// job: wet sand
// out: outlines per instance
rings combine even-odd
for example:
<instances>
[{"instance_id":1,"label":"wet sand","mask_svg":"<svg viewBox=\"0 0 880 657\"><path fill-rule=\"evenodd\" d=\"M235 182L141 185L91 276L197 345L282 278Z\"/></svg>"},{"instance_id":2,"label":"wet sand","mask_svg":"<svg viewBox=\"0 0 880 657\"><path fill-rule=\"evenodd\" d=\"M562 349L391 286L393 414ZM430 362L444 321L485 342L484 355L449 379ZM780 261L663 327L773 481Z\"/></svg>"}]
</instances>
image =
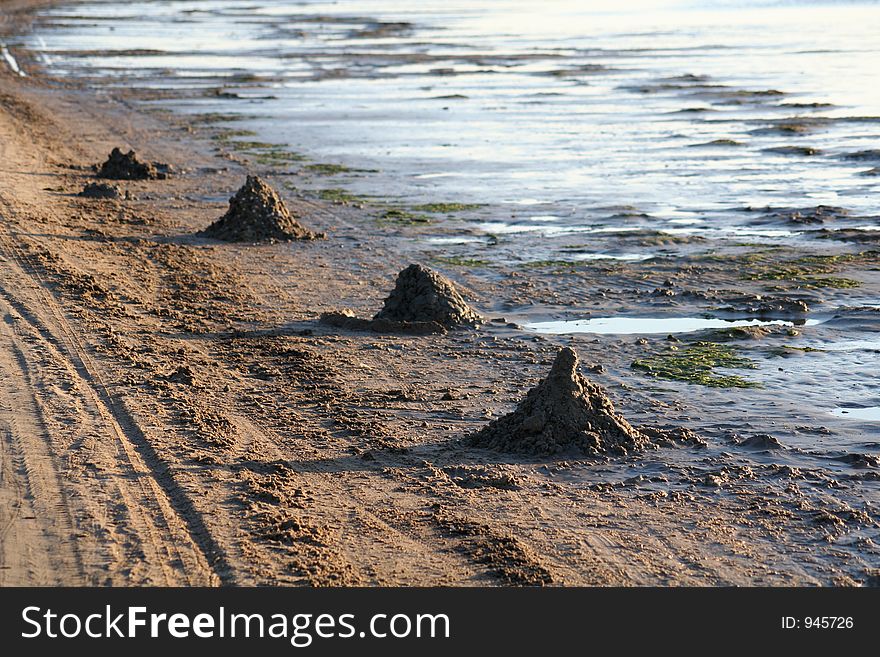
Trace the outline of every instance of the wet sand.
<instances>
[{"instance_id":1,"label":"wet sand","mask_svg":"<svg viewBox=\"0 0 880 657\"><path fill-rule=\"evenodd\" d=\"M490 321L442 335L387 335L328 326L317 321L322 313L348 309L365 318L379 310L399 270L423 255L411 240L429 227L384 221L359 203L287 194L287 207L327 240L267 245L229 244L195 236L223 213L247 174L257 174L281 190L296 172L217 147L217 128L197 120L138 110L125 89L100 95L71 81L41 78L26 52L13 52L31 74L26 79L0 68L0 473L0 585L857 585L875 581L880 558L877 424L834 417L816 403L838 384L876 395L875 384L815 365L822 353L805 349L791 325L676 335L538 335L518 325L539 307L580 309L576 315L697 316L711 309L803 320L801 305L830 308L817 339L877 331L878 307L848 307L846 286L823 286L820 279L860 281L860 295L880 297L880 276L873 244L833 242L831 257L818 260L802 245L743 250L742 258L694 256L639 262L540 263L476 269L457 262L431 262L459 284L468 302ZM669 447L624 457L561 459L504 454L467 446L460 440L512 409L548 370L561 344L577 348L585 375L605 388L620 413L634 424L693 429L708 445ZM113 147L173 165L168 179L118 182L129 198L97 200L77 196ZM16 13L5 10L0 31L21 31Z\"/></svg>"}]
</instances>

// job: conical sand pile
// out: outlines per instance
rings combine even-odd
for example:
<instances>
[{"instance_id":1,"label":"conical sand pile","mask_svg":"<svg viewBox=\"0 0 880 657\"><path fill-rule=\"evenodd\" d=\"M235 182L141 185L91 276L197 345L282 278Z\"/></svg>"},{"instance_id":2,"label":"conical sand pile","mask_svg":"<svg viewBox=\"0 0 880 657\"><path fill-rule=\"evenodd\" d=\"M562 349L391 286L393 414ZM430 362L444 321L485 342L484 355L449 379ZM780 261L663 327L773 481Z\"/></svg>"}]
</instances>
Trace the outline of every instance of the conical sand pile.
<instances>
[{"instance_id":1,"label":"conical sand pile","mask_svg":"<svg viewBox=\"0 0 880 657\"><path fill-rule=\"evenodd\" d=\"M527 393L526 397L512 413L493 421L483 429L467 438L467 442L473 446L503 451L536 455L548 455L568 453L605 454L623 454L646 447L651 441L616 412L611 401L600 387L579 374L577 354L570 348L563 348L558 354L548 376Z\"/></svg>"},{"instance_id":2,"label":"conical sand pile","mask_svg":"<svg viewBox=\"0 0 880 657\"><path fill-rule=\"evenodd\" d=\"M431 269L418 264L412 264L398 274L394 289L384 303L383 309L375 315L374 320L388 320L398 322L435 323L448 328L459 325L474 325L481 321L480 316L468 306L451 281Z\"/></svg>"},{"instance_id":3,"label":"conical sand pile","mask_svg":"<svg viewBox=\"0 0 880 657\"><path fill-rule=\"evenodd\" d=\"M143 162L138 159L134 151L124 153L118 148L114 148L107 159L99 169L97 175L102 178L120 180L148 180L165 178L165 174L160 172L155 165L149 162Z\"/></svg>"},{"instance_id":4,"label":"conical sand pile","mask_svg":"<svg viewBox=\"0 0 880 657\"><path fill-rule=\"evenodd\" d=\"M246 182L229 201L229 209L222 217L200 232L201 235L231 242L273 242L321 238L324 235L314 233L303 226L293 217L277 193L257 176L248 176Z\"/></svg>"}]
</instances>

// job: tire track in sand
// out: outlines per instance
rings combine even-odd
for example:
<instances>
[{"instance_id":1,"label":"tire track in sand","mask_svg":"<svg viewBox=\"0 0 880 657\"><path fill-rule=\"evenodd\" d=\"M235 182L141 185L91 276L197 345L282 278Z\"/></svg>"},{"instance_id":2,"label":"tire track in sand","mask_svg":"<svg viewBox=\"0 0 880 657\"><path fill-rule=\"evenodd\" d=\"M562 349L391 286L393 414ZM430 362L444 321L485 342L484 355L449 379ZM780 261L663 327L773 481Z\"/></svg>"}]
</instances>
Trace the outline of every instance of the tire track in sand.
<instances>
[{"instance_id":1,"label":"tire track in sand","mask_svg":"<svg viewBox=\"0 0 880 657\"><path fill-rule=\"evenodd\" d=\"M0 585L54 585L84 583L83 565L74 540L73 526L69 506L46 430L29 390L30 382L22 376L21 365L23 354L16 344L11 328L13 319L0 301L0 435L0 498L3 502L0 514Z\"/></svg>"},{"instance_id":2,"label":"tire track in sand","mask_svg":"<svg viewBox=\"0 0 880 657\"><path fill-rule=\"evenodd\" d=\"M7 306L29 330L33 340L38 340L60 365L65 377L76 389L79 402L89 410L89 419L102 436L111 437L116 445L112 481L102 481L101 485L110 486L123 508L118 522L124 524L122 531L132 536L136 544L127 550L130 554L123 561L134 559L141 562L144 583L213 585L234 583L234 576L223 554L188 495L176 480L159 454L120 400L113 398L81 341L71 328L39 272L19 246L21 236L12 234L4 225L0 230L0 248L6 256L7 272L17 278L16 295L0 286L0 295ZM26 369L33 360L24 356L19 361L26 368L17 375L27 377ZM100 457L106 459L111 451L104 444ZM27 344L20 341L23 354L27 353Z\"/></svg>"}]
</instances>

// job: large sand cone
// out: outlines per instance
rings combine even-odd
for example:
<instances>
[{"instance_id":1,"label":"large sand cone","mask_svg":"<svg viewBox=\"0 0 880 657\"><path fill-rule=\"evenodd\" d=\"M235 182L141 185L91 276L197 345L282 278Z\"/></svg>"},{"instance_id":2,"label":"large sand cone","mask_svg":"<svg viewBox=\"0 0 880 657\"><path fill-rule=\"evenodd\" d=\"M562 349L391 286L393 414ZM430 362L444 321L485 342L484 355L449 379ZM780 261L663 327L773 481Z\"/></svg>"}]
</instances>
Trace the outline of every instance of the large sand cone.
<instances>
[{"instance_id":1,"label":"large sand cone","mask_svg":"<svg viewBox=\"0 0 880 657\"><path fill-rule=\"evenodd\" d=\"M538 455L577 453L596 455L605 454L624 454L650 446L649 438L633 427L615 411L613 404L600 386L589 381L578 372L578 359L574 350L566 347L559 352L548 376L527 393L526 397L512 413L497 419L466 439L472 446L510 452Z\"/></svg>"},{"instance_id":2,"label":"large sand cone","mask_svg":"<svg viewBox=\"0 0 880 657\"><path fill-rule=\"evenodd\" d=\"M229 208L223 216L198 234L230 242L275 242L321 238L325 235L315 233L301 225L291 214L277 193L257 176L248 176L245 183L229 201Z\"/></svg>"},{"instance_id":3,"label":"large sand cone","mask_svg":"<svg viewBox=\"0 0 880 657\"><path fill-rule=\"evenodd\" d=\"M412 264L398 274L394 289L384 303L384 308L375 315L374 320L388 320L398 322L428 323L433 322L448 328L460 325L473 325L481 322L481 317L467 304L451 281L433 270L418 264Z\"/></svg>"}]
</instances>

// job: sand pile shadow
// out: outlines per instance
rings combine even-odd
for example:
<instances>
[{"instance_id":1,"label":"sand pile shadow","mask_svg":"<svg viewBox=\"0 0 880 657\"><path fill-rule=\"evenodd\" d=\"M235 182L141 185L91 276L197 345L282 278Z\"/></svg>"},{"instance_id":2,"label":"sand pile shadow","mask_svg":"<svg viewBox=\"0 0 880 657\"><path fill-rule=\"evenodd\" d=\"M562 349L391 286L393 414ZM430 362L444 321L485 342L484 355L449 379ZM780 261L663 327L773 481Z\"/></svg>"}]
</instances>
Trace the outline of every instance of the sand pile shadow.
<instances>
[{"instance_id":1,"label":"sand pile shadow","mask_svg":"<svg viewBox=\"0 0 880 657\"><path fill-rule=\"evenodd\" d=\"M230 242L280 242L319 239L326 237L324 233L316 233L301 225L293 216L275 190L268 185L257 176L248 176L245 183L230 200L227 212L220 218L198 233L198 235Z\"/></svg>"},{"instance_id":2,"label":"sand pile shadow","mask_svg":"<svg viewBox=\"0 0 880 657\"><path fill-rule=\"evenodd\" d=\"M321 314L320 322L327 325L348 330L365 331L387 334L430 335L441 335L447 333L447 328L435 322L405 322L359 318L350 310L334 311Z\"/></svg>"},{"instance_id":3,"label":"sand pile shadow","mask_svg":"<svg viewBox=\"0 0 880 657\"><path fill-rule=\"evenodd\" d=\"M139 160L135 152L131 150L124 154L119 148L114 148L104 163L98 168L97 177L116 180L154 180L166 178L169 168L166 164L146 162Z\"/></svg>"},{"instance_id":4,"label":"sand pile shadow","mask_svg":"<svg viewBox=\"0 0 880 657\"><path fill-rule=\"evenodd\" d=\"M698 437L685 429L678 428L670 430L653 427L635 428L616 411L612 402L600 386L591 382L578 372L578 356L573 349L566 347L558 353L548 376L526 394L526 398L510 413L491 422L478 432L465 437L464 442L469 446L535 456L574 455L625 455L663 445L683 443L702 443Z\"/></svg>"},{"instance_id":5,"label":"sand pile shadow","mask_svg":"<svg viewBox=\"0 0 880 657\"><path fill-rule=\"evenodd\" d=\"M348 311L325 313L321 316L321 323L353 330L370 330L383 333L441 334L452 328L463 326L473 326L481 322L482 318L466 302L456 288L454 283L437 272L418 264L411 264L398 274L394 288L384 302L383 308L371 319L358 318Z\"/></svg>"}]
</instances>

